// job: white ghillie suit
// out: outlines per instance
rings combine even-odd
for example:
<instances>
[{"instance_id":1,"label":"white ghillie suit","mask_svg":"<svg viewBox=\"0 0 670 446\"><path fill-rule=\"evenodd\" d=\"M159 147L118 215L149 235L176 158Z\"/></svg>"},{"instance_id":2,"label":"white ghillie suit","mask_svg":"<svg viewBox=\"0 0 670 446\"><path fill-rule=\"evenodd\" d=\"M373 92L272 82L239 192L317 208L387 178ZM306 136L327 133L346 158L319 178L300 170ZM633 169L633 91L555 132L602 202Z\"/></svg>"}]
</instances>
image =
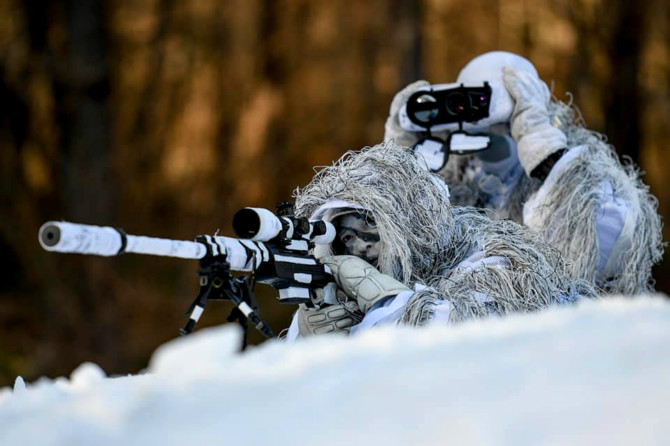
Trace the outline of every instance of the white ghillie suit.
<instances>
[{"instance_id":1,"label":"white ghillie suit","mask_svg":"<svg viewBox=\"0 0 670 446\"><path fill-rule=\"evenodd\" d=\"M530 312L555 304L574 301L578 296L595 296L595 290L584 281L570 279L565 264L559 253L540 238L514 222L493 220L474 208L451 208L448 192L440 178L428 172L408 149L400 149L393 142L346 154L331 166L323 168L304 189L296 191L296 215L311 217L323 215L327 221L329 212L352 207L365 209L376 222L381 242L377 267L382 273L392 276L414 290L401 293L368 312L360 326L400 321L413 325L421 325L432 319L455 321L495 314L500 315L512 312ZM314 253L318 258L332 255L327 246Z\"/></svg>"},{"instance_id":2,"label":"white ghillie suit","mask_svg":"<svg viewBox=\"0 0 670 446\"><path fill-rule=\"evenodd\" d=\"M530 228L559 250L568 262L571 276L595 282L605 293L630 295L653 291L651 267L661 259L663 249L660 217L657 212L657 201L640 179L639 171L630 163L622 164L604 136L585 128L580 116L570 105L552 98L530 62L511 53L493 52L475 58L461 72L457 81L475 85L488 79L493 89L491 104L492 116L474 125L466 125L464 130L506 132L515 138L507 159L491 162L477 155L451 156L441 175L450 188L452 205L470 205L494 210L499 218L509 218ZM403 130L398 123L398 111L412 92L428 83L420 80L396 95L386 124L385 139L410 148L421 138L422 134ZM557 160L540 179L531 178L534 169L555 152Z\"/></svg>"}]
</instances>

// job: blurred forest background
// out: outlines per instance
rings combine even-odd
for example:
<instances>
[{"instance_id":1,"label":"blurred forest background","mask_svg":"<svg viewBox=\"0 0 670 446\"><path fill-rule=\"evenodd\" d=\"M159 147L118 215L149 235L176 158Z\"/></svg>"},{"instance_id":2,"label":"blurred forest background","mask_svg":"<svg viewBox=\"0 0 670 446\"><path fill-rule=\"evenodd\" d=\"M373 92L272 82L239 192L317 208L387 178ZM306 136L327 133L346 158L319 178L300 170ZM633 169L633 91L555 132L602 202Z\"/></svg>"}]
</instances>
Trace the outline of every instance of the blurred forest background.
<instances>
[{"instance_id":1,"label":"blurred forest background","mask_svg":"<svg viewBox=\"0 0 670 446\"><path fill-rule=\"evenodd\" d=\"M18 374L27 379L67 374L83 361L95 361L111 374L133 373L145 367L152 349L175 336L186 319L183 313L197 291L196 261L127 255L116 259L42 252L36 238L41 223L52 219L121 227L132 234L188 239L219 229L231 236L230 219L236 209L249 205L273 208L277 201L290 199L293 189L310 181L313 166L328 164L346 151L380 142L391 99L402 86L421 77L435 83L452 81L468 59L495 48L517 52L532 60L559 98L568 101L570 92L590 128L604 132L620 154L638 161L666 219L670 208L667 147L670 136L670 3L666 0L421 0L317 1L301 0L0 0L0 387L11 384ZM277 305L271 289L261 291L262 314L277 332L288 324L293 308ZM224 323L230 306L212 302L199 326ZM669 292L668 260L655 270L658 290Z\"/></svg>"}]
</instances>

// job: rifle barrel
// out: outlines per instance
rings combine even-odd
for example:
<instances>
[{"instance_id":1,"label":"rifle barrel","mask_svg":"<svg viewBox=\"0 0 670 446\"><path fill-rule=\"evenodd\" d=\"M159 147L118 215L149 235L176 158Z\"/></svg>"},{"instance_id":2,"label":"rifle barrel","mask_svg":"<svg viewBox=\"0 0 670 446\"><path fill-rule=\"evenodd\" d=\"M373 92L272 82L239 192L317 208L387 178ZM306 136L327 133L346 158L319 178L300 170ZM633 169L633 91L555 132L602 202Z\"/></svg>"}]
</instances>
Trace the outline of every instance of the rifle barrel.
<instances>
[{"instance_id":1,"label":"rifle barrel","mask_svg":"<svg viewBox=\"0 0 670 446\"><path fill-rule=\"evenodd\" d=\"M45 223L40 229L38 237L40 244L45 250L66 253L74 253L112 256L124 253L132 253L174 257L190 259L202 259L207 253L207 247L203 243L142 236L126 235L124 231L113 227L99 226L50 221Z\"/></svg>"}]
</instances>

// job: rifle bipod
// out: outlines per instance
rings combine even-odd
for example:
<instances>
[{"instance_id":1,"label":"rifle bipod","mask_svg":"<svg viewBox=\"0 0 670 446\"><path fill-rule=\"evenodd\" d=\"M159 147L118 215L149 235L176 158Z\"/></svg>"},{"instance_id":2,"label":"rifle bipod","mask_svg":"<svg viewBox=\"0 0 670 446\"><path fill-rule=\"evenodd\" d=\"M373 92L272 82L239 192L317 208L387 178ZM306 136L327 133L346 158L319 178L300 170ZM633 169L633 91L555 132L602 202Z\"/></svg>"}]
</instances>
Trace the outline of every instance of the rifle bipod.
<instances>
[{"instance_id":1,"label":"rifle bipod","mask_svg":"<svg viewBox=\"0 0 670 446\"><path fill-rule=\"evenodd\" d=\"M254 326L264 337L269 338L275 337L271 329L258 315L258 308L248 276L233 277L230 273L229 264L225 261L208 259L208 263L201 261L198 273L200 280L200 286L198 294L185 313L191 315L185 327L180 330L180 334L186 335L191 333L203 312L208 300L229 300L235 305L228 318L228 322L238 321L244 330L242 345L242 350L246 349L246 341L248 329L248 321L250 320Z\"/></svg>"}]
</instances>

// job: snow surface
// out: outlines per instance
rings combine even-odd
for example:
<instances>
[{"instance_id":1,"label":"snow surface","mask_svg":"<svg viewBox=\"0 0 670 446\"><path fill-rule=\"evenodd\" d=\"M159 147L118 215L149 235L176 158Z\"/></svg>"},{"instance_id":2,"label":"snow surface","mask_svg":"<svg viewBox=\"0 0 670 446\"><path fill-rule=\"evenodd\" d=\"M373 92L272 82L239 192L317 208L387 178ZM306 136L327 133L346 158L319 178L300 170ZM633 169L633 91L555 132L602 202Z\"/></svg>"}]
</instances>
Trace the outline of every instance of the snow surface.
<instances>
[{"instance_id":1,"label":"snow surface","mask_svg":"<svg viewBox=\"0 0 670 446\"><path fill-rule=\"evenodd\" d=\"M234 325L207 329L165 344L155 352L145 375L109 378L96 364L84 363L67 378L43 379L27 384L19 377L13 389L0 389L0 445L269 445L427 444L670 444L670 301L661 297L582 302L578 307L553 309L542 313L467 323L452 327L436 326L420 329L390 327L375 329L350 337L324 336L287 344L275 340L242 354L236 353L240 334Z\"/></svg>"}]
</instances>

